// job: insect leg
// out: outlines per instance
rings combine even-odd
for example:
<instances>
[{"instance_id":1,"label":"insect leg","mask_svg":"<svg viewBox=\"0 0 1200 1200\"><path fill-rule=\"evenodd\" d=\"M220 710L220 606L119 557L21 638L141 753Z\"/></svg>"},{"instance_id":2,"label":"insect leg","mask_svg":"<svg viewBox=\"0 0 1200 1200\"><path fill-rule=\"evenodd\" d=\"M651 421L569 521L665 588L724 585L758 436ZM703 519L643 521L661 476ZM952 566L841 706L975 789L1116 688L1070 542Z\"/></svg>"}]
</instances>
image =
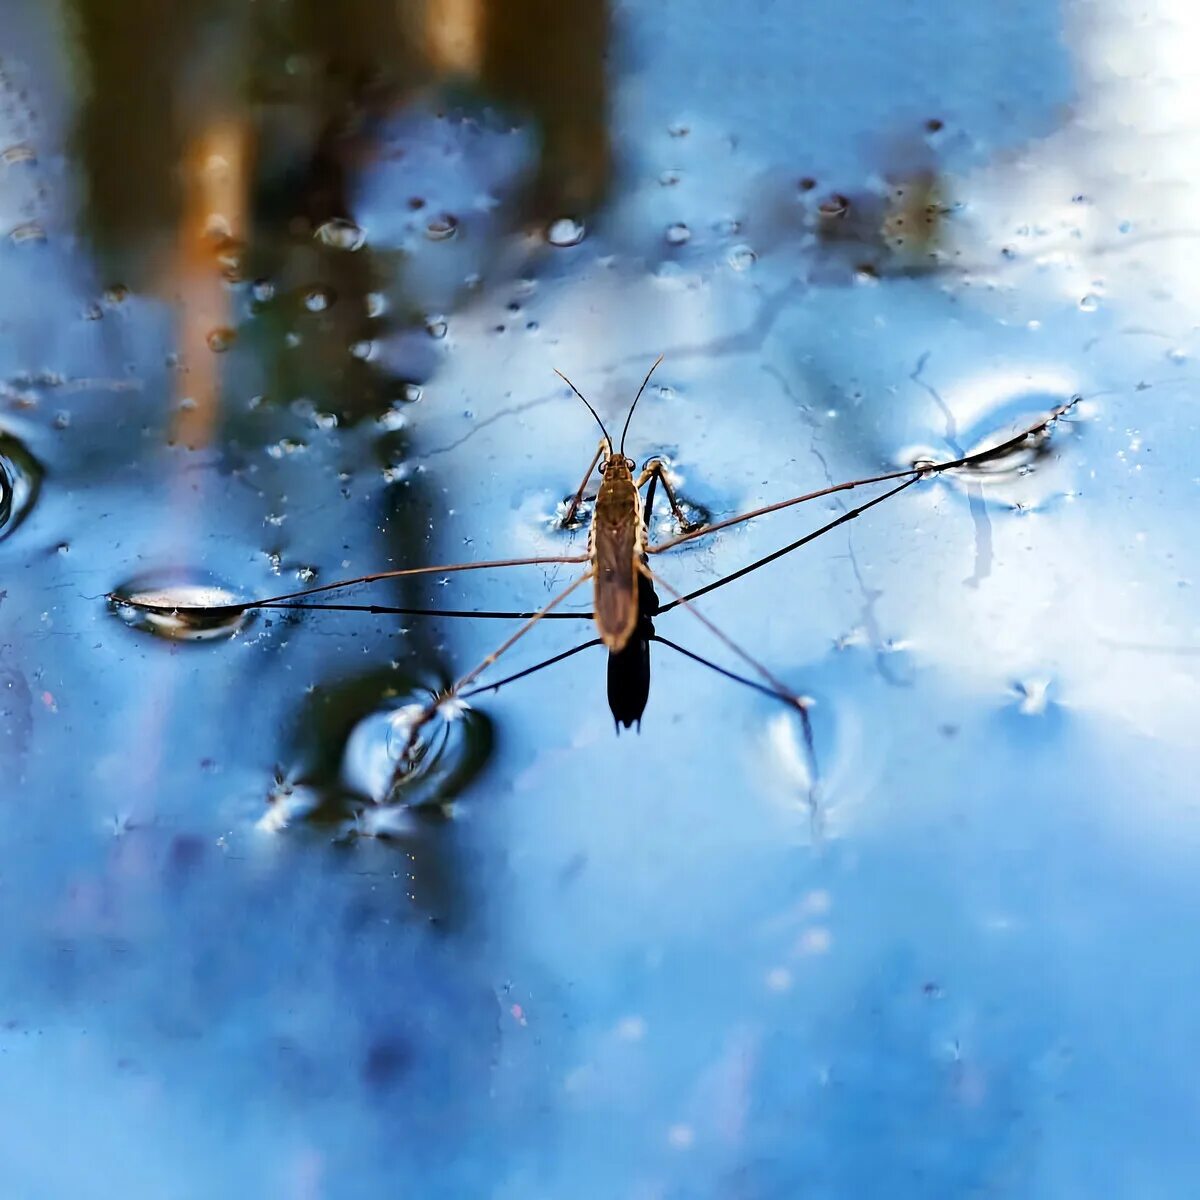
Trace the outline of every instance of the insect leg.
<instances>
[{"instance_id":1,"label":"insect leg","mask_svg":"<svg viewBox=\"0 0 1200 1200\"><path fill-rule=\"evenodd\" d=\"M674 515L684 533L692 531L695 527L687 518L680 505L661 460L655 458L650 461L643 470L636 485L639 489L649 481L651 487L647 494L647 525L649 521L649 512L652 502L654 485L660 480L665 490Z\"/></svg>"},{"instance_id":2,"label":"insect leg","mask_svg":"<svg viewBox=\"0 0 1200 1200\"><path fill-rule=\"evenodd\" d=\"M993 447L939 463L917 465L906 469L844 482L748 511L683 534L647 548L649 553L657 553L772 512L851 489L901 479L920 480L952 469L980 464L1017 448L1028 439L1037 437L1078 404L1083 397L1076 396L1018 434Z\"/></svg>"},{"instance_id":3,"label":"insect leg","mask_svg":"<svg viewBox=\"0 0 1200 1200\"><path fill-rule=\"evenodd\" d=\"M607 444L605 440L601 440L594 456L590 463L568 508L562 519L561 524L564 527L570 526L575 517L578 508L583 498L584 493L592 473L600 459L607 449Z\"/></svg>"},{"instance_id":4,"label":"insect leg","mask_svg":"<svg viewBox=\"0 0 1200 1200\"><path fill-rule=\"evenodd\" d=\"M859 516L864 512L896 495L919 481L921 477L913 475L894 487L853 509L848 510L835 519L778 550L709 584L697 589L662 606L658 611L663 613L681 604L685 604L722 586L746 575L786 555Z\"/></svg>"},{"instance_id":5,"label":"insect leg","mask_svg":"<svg viewBox=\"0 0 1200 1200\"><path fill-rule=\"evenodd\" d=\"M730 672L687 650L656 635L654 639L670 646L686 656L710 666L727 677L769 693L799 712L809 771L807 802L815 834L819 831L820 809L818 793L819 777L814 738L809 710L811 701L798 696L783 684L759 662L738 646L685 597L643 565L641 569L653 581L675 597L673 604L682 605L725 645L759 674L769 686L765 688Z\"/></svg>"},{"instance_id":6,"label":"insect leg","mask_svg":"<svg viewBox=\"0 0 1200 1200\"><path fill-rule=\"evenodd\" d=\"M562 661L586 650L603 644L602 639L594 638L493 683L477 686L458 694L458 699L469 699L477 695L497 691L501 688ZM552 617L557 614L545 614Z\"/></svg>"},{"instance_id":7,"label":"insect leg","mask_svg":"<svg viewBox=\"0 0 1200 1200\"><path fill-rule=\"evenodd\" d=\"M473 668L432 700L415 718L400 757L397 772L409 761L421 730L432 718L444 702L458 696L473 683L493 663L580 586L592 578L593 573L590 568L558 593L544 606L528 619L498 647Z\"/></svg>"},{"instance_id":8,"label":"insect leg","mask_svg":"<svg viewBox=\"0 0 1200 1200\"><path fill-rule=\"evenodd\" d=\"M260 609L277 610L354 612L375 615L424 616L443 618L518 619L526 619L534 615L533 611L470 610L405 607L374 604L336 603L306 603L302 601L280 601L258 605ZM559 620L594 620L592 611L547 612L543 619Z\"/></svg>"},{"instance_id":9,"label":"insect leg","mask_svg":"<svg viewBox=\"0 0 1200 1200\"><path fill-rule=\"evenodd\" d=\"M394 569L331 582L312 588L253 600L237 604L214 606L183 606L176 604L141 601L112 592L107 598L113 603L149 612L168 613L204 612L213 607L239 613L262 607L279 606L284 602L302 600L308 597L351 586L367 584L387 579L513 566L585 563L589 558L585 555L524 558Z\"/></svg>"},{"instance_id":10,"label":"insect leg","mask_svg":"<svg viewBox=\"0 0 1200 1200\"><path fill-rule=\"evenodd\" d=\"M678 605L683 606L729 649L750 666L779 698L802 711L806 709L808 702L796 695L747 652L740 647L691 603L690 597L685 596L642 563L638 568L655 586L660 586L675 598L673 602L659 609L660 613Z\"/></svg>"}]
</instances>

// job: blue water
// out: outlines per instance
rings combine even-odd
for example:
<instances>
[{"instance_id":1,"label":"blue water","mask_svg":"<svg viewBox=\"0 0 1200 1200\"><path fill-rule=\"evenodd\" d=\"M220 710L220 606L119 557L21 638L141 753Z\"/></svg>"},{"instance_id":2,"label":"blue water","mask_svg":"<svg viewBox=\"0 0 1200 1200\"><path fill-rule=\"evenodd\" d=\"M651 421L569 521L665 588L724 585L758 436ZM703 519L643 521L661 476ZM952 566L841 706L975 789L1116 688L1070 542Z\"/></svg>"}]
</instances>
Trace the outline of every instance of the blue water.
<instances>
[{"instance_id":1,"label":"blue water","mask_svg":"<svg viewBox=\"0 0 1200 1200\"><path fill-rule=\"evenodd\" d=\"M0 881L0 1152L6 1197L654 1197L1191 1197L1200 1185L1195 1129L1198 700L1196 492L1193 17L1170 4L1013 5L613 3L602 47L561 31L565 74L537 49L552 97L591 63L604 86L597 113L558 104L568 147L606 163L603 188L530 187L559 144L488 75L457 80L407 43L391 92L334 142L344 220L325 235L293 220L322 125L343 95L286 16L262 25L235 7L162 16L176 49L115 5L113 42L94 33L97 8L5 0L0 68L0 501ZM595 450L595 425L551 369L563 369L615 426L657 354L666 354L629 431L634 456L666 455L686 503L720 518L826 484L970 452L1081 396L1039 452L990 473L933 478L699 603L721 631L812 703L813 758L794 712L658 646L642 733L615 736L596 649L479 699L448 734L458 771L422 812L384 799L395 709L468 670L513 630L512 622L258 612L231 637L174 641L120 620L105 597L139 579L208 583L249 598L391 567L584 551L553 519ZM173 251L195 217L170 191L207 136L249 130L239 194L256 216L189 284ZM653 560L673 588L698 588L835 518L856 500L841 494L740 526ZM576 567L435 575L351 597L385 604L525 610L545 605ZM146 67L130 125L100 120L116 43ZM502 659L515 672L592 636L586 621L542 623ZM743 674L751 670L684 610L660 618L660 633ZM335 33L388 59L391 42L354 8ZM179 138L155 141L170 96Z\"/></svg>"}]
</instances>

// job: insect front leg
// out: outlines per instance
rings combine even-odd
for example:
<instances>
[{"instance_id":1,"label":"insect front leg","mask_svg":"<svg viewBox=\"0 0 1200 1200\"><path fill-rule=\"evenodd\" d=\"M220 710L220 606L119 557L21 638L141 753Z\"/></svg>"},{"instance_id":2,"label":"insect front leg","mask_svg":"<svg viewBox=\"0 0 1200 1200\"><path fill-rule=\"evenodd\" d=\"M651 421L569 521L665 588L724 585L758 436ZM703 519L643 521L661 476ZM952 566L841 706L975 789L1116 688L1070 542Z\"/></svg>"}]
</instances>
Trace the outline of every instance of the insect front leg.
<instances>
[{"instance_id":1,"label":"insect front leg","mask_svg":"<svg viewBox=\"0 0 1200 1200\"><path fill-rule=\"evenodd\" d=\"M602 439L599 443L596 453L591 461L569 506L561 521L561 526L565 528L570 526L574 521L579 506L583 499L586 488L593 471L608 448L607 440Z\"/></svg>"},{"instance_id":2,"label":"insect front leg","mask_svg":"<svg viewBox=\"0 0 1200 1200\"><path fill-rule=\"evenodd\" d=\"M661 482L666 493L674 516L683 533L687 533L698 527L686 517L666 472L666 468L660 459L654 458L647 463L635 485L640 489L649 482L650 487L647 493L646 506L646 522L648 527L657 482Z\"/></svg>"}]
</instances>

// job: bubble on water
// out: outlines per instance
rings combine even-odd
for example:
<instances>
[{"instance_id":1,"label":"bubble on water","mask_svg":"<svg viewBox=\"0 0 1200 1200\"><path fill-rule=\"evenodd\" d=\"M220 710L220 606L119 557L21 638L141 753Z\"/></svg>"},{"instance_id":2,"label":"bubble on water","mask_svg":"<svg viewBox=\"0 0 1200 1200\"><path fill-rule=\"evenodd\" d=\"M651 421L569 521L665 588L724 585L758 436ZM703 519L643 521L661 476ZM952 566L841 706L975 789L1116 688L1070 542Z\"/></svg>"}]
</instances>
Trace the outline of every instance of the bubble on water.
<instances>
[{"instance_id":1,"label":"bubble on water","mask_svg":"<svg viewBox=\"0 0 1200 1200\"><path fill-rule=\"evenodd\" d=\"M674 223L667 227L665 235L667 243L672 246L680 246L685 244L691 239L691 232L687 225L682 223Z\"/></svg>"},{"instance_id":2,"label":"bubble on water","mask_svg":"<svg viewBox=\"0 0 1200 1200\"><path fill-rule=\"evenodd\" d=\"M326 311L335 302L335 294L332 289L326 285L316 284L305 289L302 298L304 306L309 312L316 313Z\"/></svg>"},{"instance_id":3,"label":"bubble on water","mask_svg":"<svg viewBox=\"0 0 1200 1200\"><path fill-rule=\"evenodd\" d=\"M1017 697L1018 712L1027 716L1039 716L1044 714L1052 702L1051 695L1053 684L1052 679L1041 677L1032 677L1016 682L1013 686L1013 691Z\"/></svg>"},{"instance_id":4,"label":"bubble on water","mask_svg":"<svg viewBox=\"0 0 1200 1200\"><path fill-rule=\"evenodd\" d=\"M0 538L6 537L16 529L29 513L37 497L43 473L41 466L20 440L0 429Z\"/></svg>"},{"instance_id":5,"label":"bubble on water","mask_svg":"<svg viewBox=\"0 0 1200 1200\"><path fill-rule=\"evenodd\" d=\"M231 347L236 340L237 335L235 330L229 327L218 327L209 332L206 339L209 349L215 353L224 353Z\"/></svg>"},{"instance_id":6,"label":"bubble on water","mask_svg":"<svg viewBox=\"0 0 1200 1200\"><path fill-rule=\"evenodd\" d=\"M430 219L426 226L426 237L432 241L446 241L455 237L459 228L459 223L456 217L448 213L443 213Z\"/></svg>"},{"instance_id":7,"label":"bubble on water","mask_svg":"<svg viewBox=\"0 0 1200 1200\"><path fill-rule=\"evenodd\" d=\"M744 272L752 268L757 263L757 253L750 247L744 244L733 247L728 253L727 260L732 269L739 272Z\"/></svg>"},{"instance_id":8,"label":"bubble on water","mask_svg":"<svg viewBox=\"0 0 1200 1200\"><path fill-rule=\"evenodd\" d=\"M353 221L346 218L333 218L320 225L315 232L315 238L330 248L352 252L361 249L366 241L365 231Z\"/></svg>"},{"instance_id":9,"label":"bubble on water","mask_svg":"<svg viewBox=\"0 0 1200 1200\"><path fill-rule=\"evenodd\" d=\"M186 569L174 569L142 574L115 589L108 597L110 610L129 626L167 639L181 641L210 641L232 637L244 627L251 616L230 588L206 572Z\"/></svg>"},{"instance_id":10,"label":"bubble on water","mask_svg":"<svg viewBox=\"0 0 1200 1200\"><path fill-rule=\"evenodd\" d=\"M552 245L559 247L570 247L578 244L584 239L586 232L583 222L569 217L562 217L552 222L547 230L546 239Z\"/></svg>"},{"instance_id":11,"label":"bubble on water","mask_svg":"<svg viewBox=\"0 0 1200 1200\"><path fill-rule=\"evenodd\" d=\"M375 805L411 808L445 804L475 775L487 757L491 743L491 724L482 714L460 702L446 701L437 705L433 696L427 693L398 697L360 720L348 736L342 760L341 781L348 790L372 800ZM367 832L379 833L372 816L367 814Z\"/></svg>"}]
</instances>

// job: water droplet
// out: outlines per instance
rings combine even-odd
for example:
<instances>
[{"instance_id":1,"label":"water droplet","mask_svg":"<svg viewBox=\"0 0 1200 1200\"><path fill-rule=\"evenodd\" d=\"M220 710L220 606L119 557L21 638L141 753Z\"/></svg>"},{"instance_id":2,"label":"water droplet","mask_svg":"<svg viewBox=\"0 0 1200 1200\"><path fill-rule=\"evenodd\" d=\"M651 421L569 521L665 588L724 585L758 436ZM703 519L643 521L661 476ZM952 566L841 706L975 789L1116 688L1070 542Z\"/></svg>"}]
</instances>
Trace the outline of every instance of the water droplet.
<instances>
[{"instance_id":1,"label":"water droplet","mask_svg":"<svg viewBox=\"0 0 1200 1200\"><path fill-rule=\"evenodd\" d=\"M401 390L401 394L403 399L408 402L415 402L421 400L423 395L423 389L416 383L409 382L404 384Z\"/></svg>"},{"instance_id":2,"label":"water droplet","mask_svg":"<svg viewBox=\"0 0 1200 1200\"><path fill-rule=\"evenodd\" d=\"M374 319L379 317L386 311L387 305L386 298L383 293L377 292L372 292L367 294L366 299L366 310L368 317Z\"/></svg>"},{"instance_id":3,"label":"water droplet","mask_svg":"<svg viewBox=\"0 0 1200 1200\"><path fill-rule=\"evenodd\" d=\"M691 232L687 225L682 223L674 223L667 228L665 236L667 243L672 246L680 246L685 244L691 239Z\"/></svg>"},{"instance_id":4,"label":"water droplet","mask_svg":"<svg viewBox=\"0 0 1200 1200\"><path fill-rule=\"evenodd\" d=\"M228 350L236 340L237 335L235 330L229 327L218 327L209 332L206 339L209 349L215 353L222 353Z\"/></svg>"},{"instance_id":5,"label":"water droplet","mask_svg":"<svg viewBox=\"0 0 1200 1200\"><path fill-rule=\"evenodd\" d=\"M663 170L659 177L659 181L660 185L665 187L674 186L680 182L682 175L680 171L673 169Z\"/></svg>"},{"instance_id":6,"label":"water droplet","mask_svg":"<svg viewBox=\"0 0 1200 1200\"><path fill-rule=\"evenodd\" d=\"M850 200L843 195L834 193L819 204L818 212L821 218L827 221L840 220L846 216L850 208Z\"/></svg>"},{"instance_id":7,"label":"water droplet","mask_svg":"<svg viewBox=\"0 0 1200 1200\"><path fill-rule=\"evenodd\" d=\"M444 213L430 219L426 227L426 237L432 241L445 241L454 238L458 231L459 225L458 219L451 214Z\"/></svg>"},{"instance_id":8,"label":"water droplet","mask_svg":"<svg viewBox=\"0 0 1200 1200\"><path fill-rule=\"evenodd\" d=\"M549 243L559 247L570 247L578 244L584 239L586 231L584 224L580 221L567 217L563 217L552 222L548 229L546 236Z\"/></svg>"},{"instance_id":9,"label":"water droplet","mask_svg":"<svg viewBox=\"0 0 1200 1200\"><path fill-rule=\"evenodd\" d=\"M251 289L251 293L253 300L260 304L265 304L271 301L275 295L275 286L272 280L261 278L253 282Z\"/></svg>"},{"instance_id":10,"label":"water droplet","mask_svg":"<svg viewBox=\"0 0 1200 1200\"><path fill-rule=\"evenodd\" d=\"M37 496L43 473L40 465L17 438L0 431L0 538L8 536L27 516Z\"/></svg>"},{"instance_id":11,"label":"water droplet","mask_svg":"<svg viewBox=\"0 0 1200 1200\"><path fill-rule=\"evenodd\" d=\"M333 218L320 225L315 232L315 238L330 248L352 252L361 249L366 240L365 231L353 221L345 218Z\"/></svg>"},{"instance_id":12,"label":"water droplet","mask_svg":"<svg viewBox=\"0 0 1200 1200\"><path fill-rule=\"evenodd\" d=\"M129 289L123 284L115 284L108 287L104 293L104 298L107 303L113 306L122 304L128 297L129 293Z\"/></svg>"},{"instance_id":13,"label":"water droplet","mask_svg":"<svg viewBox=\"0 0 1200 1200\"><path fill-rule=\"evenodd\" d=\"M220 240L215 250L215 259L223 277L230 282L239 282L242 277L242 264L246 249L245 243L230 236L224 236Z\"/></svg>"},{"instance_id":14,"label":"water droplet","mask_svg":"<svg viewBox=\"0 0 1200 1200\"><path fill-rule=\"evenodd\" d=\"M332 289L325 285L313 285L306 289L303 295L303 304L309 312L317 313L325 311L334 303L335 295Z\"/></svg>"},{"instance_id":15,"label":"water droplet","mask_svg":"<svg viewBox=\"0 0 1200 1200\"><path fill-rule=\"evenodd\" d=\"M686 123L676 122L668 126L668 134L673 138L682 138L688 136L690 129Z\"/></svg>"},{"instance_id":16,"label":"water droplet","mask_svg":"<svg viewBox=\"0 0 1200 1200\"><path fill-rule=\"evenodd\" d=\"M266 451L269 457L278 460L290 455L302 452L308 448L303 441L291 438L284 438L267 446Z\"/></svg>"},{"instance_id":17,"label":"water droplet","mask_svg":"<svg viewBox=\"0 0 1200 1200\"><path fill-rule=\"evenodd\" d=\"M140 575L116 589L109 597L109 608L129 626L172 640L200 641L224 639L232 636L245 626L250 615L240 604L233 591L204 572L177 570Z\"/></svg>"},{"instance_id":18,"label":"water droplet","mask_svg":"<svg viewBox=\"0 0 1200 1200\"><path fill-rule=\"evenodd\" d=\"M751 247L743 244L733 247L729 252L727 260L731 268L739 272L747 271L754 266L757 261L757 255Z\"/></svg>"},{"instance_id":19,"label":"water droplet","mask_svg":"<svg viewBox=\"0 0 1200 1200\"><path fill-rule=\"evenodd\" d=\"M372 341L364 339L352 343L350 347L350 353L354 358L364 361L370 359L374 348Z\"/></svg>"},{"instance_id":20,"label":"water droplet","mask_svg":"<svg viewBox=\"0 0 1200 1200\"><path fill-rule=\"evenodd\" d=\"M353 792L371 799L378 806L397 805L400 809L444 804L470 780L484 763L491 746L491 723L480 713L460 703L447 702L437 707L423 724L416 728L433 697L409 694L366 716L354 727L347 740L342 761L342 783ZM389 832L387 808L367 813L366 833Z\"/></svg>"},{"instance_id":21,"label":"water droplet","mask_svg":"<svg viewBox=\"0 0 1200 1200\"><path fill-rule=\"evenodd\" d=\"M1094 294L1090 293L1085 295L1080 299L1079 304L1080 309L1088 312L1095 311L1099 305L1099 298Z\"/></svg>"},{"instance_id":22,"label":"water droplet","mask_svg":"<svg viewBox=\"0 0 1200 1200\"><path fill-rule=\"evenodd\" d=\"M17 245L33 243L42 243L47 241L47 234L39 222L30 221L18 225L11 230L9 236L11 241Z\"/></svg>"},{"instance_id":23,"label":"water droplet","mask_svg":"<svg viewBox=\"0 0 1200 1200\"><path fill-rule=\"evenodd\" d=\"M448 323L445 318L439 315L432 315L426 318L425 328L430 337L440 340L445 338L448 332Z\"/></svg>"}]
</instances>

